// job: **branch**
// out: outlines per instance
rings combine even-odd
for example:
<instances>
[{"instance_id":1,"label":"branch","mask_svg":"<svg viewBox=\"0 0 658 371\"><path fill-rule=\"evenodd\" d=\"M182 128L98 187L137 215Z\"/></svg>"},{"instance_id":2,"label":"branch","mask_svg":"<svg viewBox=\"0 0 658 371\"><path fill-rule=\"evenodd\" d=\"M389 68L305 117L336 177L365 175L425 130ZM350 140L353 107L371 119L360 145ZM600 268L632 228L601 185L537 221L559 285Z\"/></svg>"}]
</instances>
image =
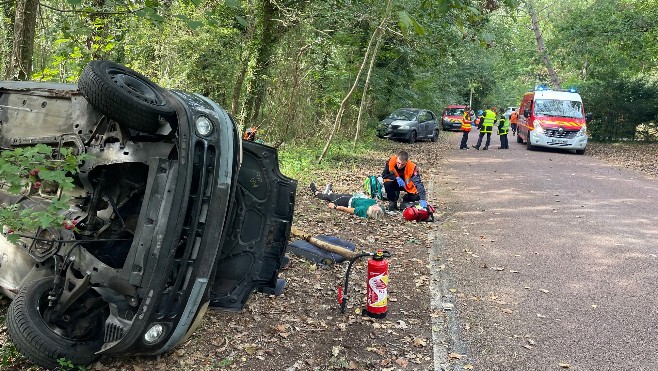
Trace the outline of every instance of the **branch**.
<instances>
[{"instance_id":1,"label":"branch","mask_svg":"<svg viewBox=\"0 0 658 371\"><path fill-rule=\"evenodd\" d=\"M46 5L41 2L40 1L39 5L46 8L57 12L64 13L81 13L93 15L115 15L128 14L132 14L138 11L145 9L145 7L140 8L135 10L130 10L114 12L91 11L85 10L65 9L61 9ZM12 2L15 0L9 0L4 3Z\"/></svg>"}]
</instances>

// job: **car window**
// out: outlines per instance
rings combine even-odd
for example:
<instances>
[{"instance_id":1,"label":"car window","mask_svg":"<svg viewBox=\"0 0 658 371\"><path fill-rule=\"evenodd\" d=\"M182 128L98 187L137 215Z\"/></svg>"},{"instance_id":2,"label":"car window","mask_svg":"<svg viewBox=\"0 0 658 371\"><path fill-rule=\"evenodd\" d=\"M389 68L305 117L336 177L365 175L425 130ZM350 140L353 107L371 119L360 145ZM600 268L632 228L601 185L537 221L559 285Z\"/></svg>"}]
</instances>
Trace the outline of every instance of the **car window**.
<instances>
[{"instance_id":1,"label":"car window","mask_svg":"<svg viewBox=\"0 0 658 371\"><path fill-rule=\"evenodd\" d=\"M427 112L423 112L419 114L419 122L423 122L427 121L427 116L428 118Z\"/></svg>"},{"instance_id":2,"label":"car window","mask_svg":"<svg viewBox=\"0 0 658 371\"><path fill-rule=\"evenodd\" d=\"M462 116L464 111L464 109L462 108L450 108L446 110L446 115L449 116Z\"/></svg>"},{"instance_id":3,"label":"car window","mask_svg":"<svg viewBox=\"0 0 658 371\"><path fill-rule=\"evenodd\" d=\"M582 111L582 103L579 101L562 100L550 99L537 99L535 102L535 115L552 116L574 118L583 118Z\"/></svg>"},{"instance_id":4,"label":"car window","mask_svg":"<svg viewBox=\"0 0 658 371\"><path fill-rule=\"evenodd\" d=\"M416 116L417 113L413 111L401 109L395 111L389 115L389 118L399 120L404 120L411 121L415 120Z\"/></svg>"},{"instance_id":5,"label":"car window","mask_svg":"<svg viewBox=\"0 0 658 371\"><path fill-rule=\"evenodd\" d=\"M427 120L434 120L435 118L434 114L433 113L428 111L427 113L426 111L427 116Z\"/></svg>"}]
</instances>

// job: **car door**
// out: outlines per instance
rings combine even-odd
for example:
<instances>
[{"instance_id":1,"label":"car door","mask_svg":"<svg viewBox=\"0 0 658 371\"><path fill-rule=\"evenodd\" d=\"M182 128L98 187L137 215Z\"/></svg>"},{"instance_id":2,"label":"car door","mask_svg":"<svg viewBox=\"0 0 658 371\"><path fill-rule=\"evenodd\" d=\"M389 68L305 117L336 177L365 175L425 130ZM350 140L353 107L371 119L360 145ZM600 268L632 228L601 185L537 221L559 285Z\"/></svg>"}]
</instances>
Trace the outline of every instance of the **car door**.
<instances>
[{"instance_id":1,"label":"car door","mask_svg":"<svg viewBox=\"0 0 658 371\"><path fill-rule=\"evenodd\" d=\"M428 118L427 125L426 130L427 128L427 136L429 137L433 136L434 132L438 126L438 121L436 117L433 112L429 111L427 111Z\"/></svg>"},{"instance_id":2,"label":"car door","mask_svg":"<svg viewBox=\"0 0 658 371\"><path fill-rule=\"evenodd\" d=\"M418 115L418 123L419 121L418 128L418 137L421 138L425 138L427 135L427 111L420 111Z\"/></svg>"},{"instance_id":3,"label":"car door","mask_svg":"<svg viewBox=\"0 0 658 371\"><path fill-rule=\"evenodd\" d=\"M297 181L280 174L277 153L274 148L250 141L242 141L243 149L243 157L235 193L235 198L225 239L221 244L210 299L210 306L233 310L241 309L251 293L256 289L270 293L280 293L286 281L278 278L278 273L283 264L292 222Z\"/></svg>"}]
</instances>

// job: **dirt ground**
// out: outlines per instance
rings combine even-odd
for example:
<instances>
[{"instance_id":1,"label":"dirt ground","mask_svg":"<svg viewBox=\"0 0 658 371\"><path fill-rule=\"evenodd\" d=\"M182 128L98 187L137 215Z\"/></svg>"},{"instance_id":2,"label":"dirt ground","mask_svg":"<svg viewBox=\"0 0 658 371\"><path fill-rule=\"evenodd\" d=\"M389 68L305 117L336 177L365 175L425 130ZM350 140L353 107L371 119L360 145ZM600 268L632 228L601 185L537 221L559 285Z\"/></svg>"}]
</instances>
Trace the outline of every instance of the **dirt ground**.
<instances>
[{"instance_id":1,"label":"dirt ground","mask_svg":"<svg viewBox=\"0 0 658 371\"><path fill-rule=\"evenodd\" d=\"M362 219L327 208L325 203L312 197L307 183L299 183L295 207L294 226L312 234L336 236L355 243L358 251L367 252L383 249L392 253L390 260L389 310L386 319L376 320L361 315L361 308L365 302L365 258L353 268L350 281L350 301L345 314L340 313L336 297L336 288L343 280L347 264L324 268L292 255L288 267L279 274L288 281L283 295L277 297L256 293L252 295L243 311L235 313L212 310L205 317L202 325L189 340L168 354L151 357L104 357L86 369L91 370L283 370L287 371L340 369L355 370L433 370L432 317L444 314L431 311L429 285L429 253L434 237L441 232L441 215L450 207L441 200L441 184L427 184L430 202L437 206L437 221L433 223L406 223L400 214L390 215L380 221ZM381 173L386 158L400 148L407 149L425 179L440 179L447 148L446 132L437 143L421 142L412 145L385 141L378 142L379 149L359 158L345 159L340 171L313 174L319 187L331 181L335 192L352 193L361 190L366 176ZM658 177L658 145L610 145L590 144L587 154L621 166L629 167ZM9 301L5 298L0 300L0 370L39 370L20 356L8 340L4 320Z\"/></svg>"}]
</instances>

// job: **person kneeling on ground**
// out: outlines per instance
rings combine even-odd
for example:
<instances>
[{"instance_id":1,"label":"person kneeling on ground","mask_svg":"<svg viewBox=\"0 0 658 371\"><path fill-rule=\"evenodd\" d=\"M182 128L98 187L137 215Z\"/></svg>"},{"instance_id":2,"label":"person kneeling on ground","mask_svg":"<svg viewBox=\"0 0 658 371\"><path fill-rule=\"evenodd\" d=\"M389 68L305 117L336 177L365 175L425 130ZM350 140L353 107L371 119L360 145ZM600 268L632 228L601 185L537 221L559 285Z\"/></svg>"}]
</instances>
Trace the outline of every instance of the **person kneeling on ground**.
<instances>
[{"instance_id":1,"label":"person kneeling on ground","mask_svg":"<svg viewBox=\"0 0 658 371\"><path fill-rule=\"evenodd\" d=\"M314 196L318 198L329 202L328 207L364 218L381 219L384 215L383 209L378 205L376 200L363 195L355 194L345 194L333 193L331 185L329 183L323 192L318 191L313 181L309 186Z\"/></svg>"},{"instance_id":2,"label":"person kneeling on ground","mask_svg":"<svg viewBox=\"0 0 658 371\"><path fill-rule=\"evenodd\" d=\"M398 210L397 201L401 191L406 192L401 201L406 203L419 201L421 208L427 208L426 196L426 192L423 184L416 164L409 160L409 154L405 151L399 151L397 155L391 156L389 160L386 164L382 174L384 181L384 186L389 203L389 210Z\"/></svg>"}]
</instances>

